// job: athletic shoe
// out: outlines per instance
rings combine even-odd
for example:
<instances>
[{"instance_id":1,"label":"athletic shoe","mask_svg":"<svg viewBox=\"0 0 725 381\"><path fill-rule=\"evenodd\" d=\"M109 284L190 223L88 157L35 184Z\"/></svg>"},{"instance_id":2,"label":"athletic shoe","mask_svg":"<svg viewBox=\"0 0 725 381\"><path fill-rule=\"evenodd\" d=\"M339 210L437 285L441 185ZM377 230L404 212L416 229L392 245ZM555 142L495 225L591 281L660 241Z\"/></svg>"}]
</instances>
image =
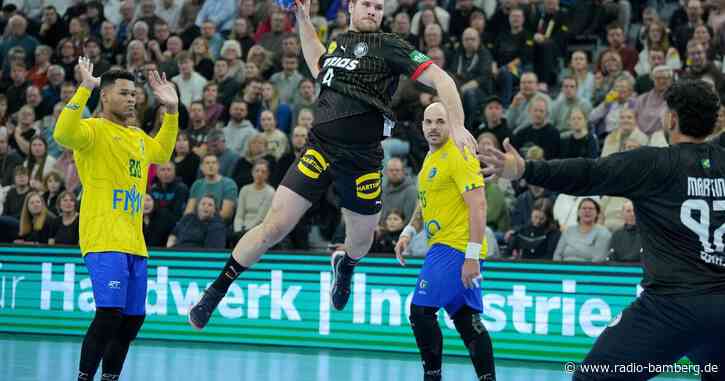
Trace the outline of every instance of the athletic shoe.
<instances>
[{"instance_id":1,"label":"athletic shoe","mask_svg":"<svg viewBox=\"0 0 725 381\"><path fill-rule=\"evenodd\" d=\"M354 266L345 263L346 252L342 251L335 251L332 255L333 281L331 291L331 301L334 308L338 310L343 310L348 302L350 294L352 276L354 271Z\"/></svg>"},{"instance_id":2,"label":"athletic shoe","mask_svg":"<svg viewBox=\"0 0 725 381\"><path fill-rule=\"evenodd\" d=\"M208 323L212 314L217 306L224 296L224 293L218 291L212 287L208 287L205 291L201 299L190 310L188 316L189 323L198 330L202 330Z\"/></svg>"}]
</instances>

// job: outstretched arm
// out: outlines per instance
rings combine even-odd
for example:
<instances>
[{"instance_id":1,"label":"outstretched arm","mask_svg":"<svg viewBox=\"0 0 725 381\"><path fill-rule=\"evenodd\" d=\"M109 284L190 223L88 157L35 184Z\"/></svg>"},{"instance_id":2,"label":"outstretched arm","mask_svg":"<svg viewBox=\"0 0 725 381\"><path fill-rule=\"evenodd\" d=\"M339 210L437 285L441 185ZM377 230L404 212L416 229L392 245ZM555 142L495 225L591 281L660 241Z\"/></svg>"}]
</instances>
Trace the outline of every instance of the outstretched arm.
<instances>
[{"instance_id":1,"label":"outstretched arm","mask_svg":"<svg viewBox=\"0 0 725 381\"><path fill-rule=\"evenodd\" d=\"M160 76L158 72L154 71L149 73L149 84L155 96L165 109L164 117L162 125L156 137L151 139L150 146L150 160L154 163L163 163L170 160L175 144L179 127L178 98L175 88L171 83L167 81L165 73Z\"/></svg>"},{"instance_id":2,"label":"outstretched arm","mask_svg":"<svg viewBox=\"0 0 725 381\"><path fill-rule=\"evenodd\" d=\"M60 144L65 147L76 150L80 150L93 143L93 129L85 123L82 123L81 119L83 111L93 89L100 84L100 78L92 76L93 70L93 65L88 57L81 57L79 60L80 72L82 80L81 84L75 94L65 106L58 119L56 127L53 134L54 139Z\"/></svg>"},{"instance_id":3,"label":"outstretched arm","mask_svg":"<svg viewBox=\"0 0 725 381\"><path fill-rule=\"evenodd\" d=\"M470 152L477 152L477 143L475 139L464 126L465 117L463 107L456 83L446 72L435 64L430 64L416 80L430 87L435 88L448 113L449 123L452 127L451 132L451 136L461 150L466 146Z\"/></svg>"},{"instance_id":4,"label":"outstretched arm","mask_svg":"<svg viewBox=\"0 0 725 381\"><path fill-rule=\"evenodd\" d=\"M319 62L320 57L324 54L325 48L318 38L315 28L311 21L309 12L310 6L310 0L295 0L296 5L296 9L295 13L299 30L301 43L304 57L313 78L317 78L320 71Z\"/></svg>"},{"instance_id":5,"label":"outstretched arm","mask_svg":"<svg viewBox=\"0 0 725 381\"><path fill-rule=\"evenodd\" d=\"M619 153L595 160L582 158L542 161L525 161L511 144L507 138L504 142L505 153L491 147L478 157L487 165L483 172L488 176L501 176L508 179L515 180L523 177L530 184L540 186L553 191L577 196L596 195L605 195L634 198L649 194L665 184L661 180L664 174L671 172L665 161L661 160L661 149L650 147Z\"/></svg>"}]
</instances>

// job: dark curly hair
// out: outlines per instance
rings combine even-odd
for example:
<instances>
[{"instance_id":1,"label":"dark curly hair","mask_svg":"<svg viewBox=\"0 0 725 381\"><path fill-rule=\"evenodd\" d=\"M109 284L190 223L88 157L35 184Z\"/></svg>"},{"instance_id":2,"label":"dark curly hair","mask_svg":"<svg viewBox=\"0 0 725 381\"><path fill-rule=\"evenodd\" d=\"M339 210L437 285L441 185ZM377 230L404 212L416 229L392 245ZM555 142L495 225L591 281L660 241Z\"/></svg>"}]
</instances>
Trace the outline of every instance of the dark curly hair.
<instances>
[{"instance_id":1,"label":"dark curly hair","mask_svg":"<svg viewBox=\"0 0 725 381\"><path fill-rule=\"evenodd\" d=\"M717 114L720 106L720 99L712 85L704 81L700 80L687 79L678 81L669 88L664 95L668 108L676 112L678 116L678 124L680 132L685 135L696 138L705 138L713 132L717 118Z\"/></svg>"}]
</instances>

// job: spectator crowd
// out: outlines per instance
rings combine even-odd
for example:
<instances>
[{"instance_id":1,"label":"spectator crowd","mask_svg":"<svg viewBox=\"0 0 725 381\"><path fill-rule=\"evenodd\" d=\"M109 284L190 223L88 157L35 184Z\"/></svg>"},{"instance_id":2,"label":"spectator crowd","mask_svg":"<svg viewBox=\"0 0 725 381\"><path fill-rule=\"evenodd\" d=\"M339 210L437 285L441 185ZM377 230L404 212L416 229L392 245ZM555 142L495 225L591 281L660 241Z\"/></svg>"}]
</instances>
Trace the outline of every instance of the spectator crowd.
<instances>
[{"instance_id":1,"label":"spectator crowd","mask_svg":"<svg viewBox=\"0 0 725 381\"><path fill-rule=\"evenodd\" d=\"M293 14L280 8L271 0L5 0L0 15L0 212L0 242L23 244L78 244L78 212L83 193L72 153L53 140L56 119L79 85L78 57L89 56L97 76L114 67L129 70L137 77L136 115L129 124L153 136L159 131L164 110L153 97L146 80L149 71L159 70L176 85L180 98L180 131L171 161L150 167L143 212L143 233L150 247L231 248L243 233L261 223L271 204L272 195L288 169L302 154L315 118L314 107L320 88L305 64ZM466 116L466 127L478 140L479 148L499 147L506 138L529 159L598 158L645 146L666 146L668 142L661 117L666 106L662 95L677 78L707 80L725 100L725 0L693 0L648 2L637 0L385 0L383 31L397 34L445 69L458 84ZM493 257L563 261L639 261L642 250L633 207L629 200L613 197L576 197L499 179L486 183L489 253ZM383 142L385 155L382 185L383 210L372 251L392 252L402 229L410 222L422 229L409 249L414 255L425 255L425 231L414 214L417 201L416 177L428 149L420 128L424 108L437 99L433 89L402 77L391 104L398 120L392 136ZM277 248L305 250L341 244L344 234L336 191L331 187ZM311 16L319 38L327 45L348 28L347 0L311 0ZM99 90L94 90L84 112L86 118L99 114ZM725 108L721 108L715 135L725 129Z\"/></svg>"}]
</instances>

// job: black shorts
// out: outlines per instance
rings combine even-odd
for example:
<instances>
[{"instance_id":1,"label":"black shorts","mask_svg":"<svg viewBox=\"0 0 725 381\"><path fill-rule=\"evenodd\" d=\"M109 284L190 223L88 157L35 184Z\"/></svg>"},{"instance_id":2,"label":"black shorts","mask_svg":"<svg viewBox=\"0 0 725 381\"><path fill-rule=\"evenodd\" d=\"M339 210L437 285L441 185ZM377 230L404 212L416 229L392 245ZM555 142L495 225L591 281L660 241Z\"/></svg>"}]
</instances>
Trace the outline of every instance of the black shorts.
<instances>
[{"instance_id":1,"label":"black shorts","mask_svg":"<svg viewBox=\"0 0 725 381\"><path fill-rule=\"evenodd\" d=\"M698 365L700 374L702 380L725 380L725 295L679 296L667 296L653 295L646 291L611 322L598 338L582 365L578 367L573 379L577 381L592 380L646 380L655 376L684 356L688 357L692 363ZM717 373L705 373L708 369L712 370L713 364L718 366ZM609 367L610 372L601 372L601 365ZM599 371L592 371L591 366L598 366Z\"/></svg>"},{"instance_id":2,"label":"black shorts","mask_svg":"<svg viewBox=\"0 0 725 381\"><path fill-rule=\"evenodd\" d=\"M314 130L324 131L339 130L337 131L378 128L371 123L384 123L380 113L368 113L317 125L310 131L308 143L303 154L288 170L280 185L283 185L313 203L320 199L332 183L340 200L340 207L365 215L377 214L381 208L381 192L383 151L379 140L358 144L345 144L325 138Z\"/></svg>"}]
</instances>

